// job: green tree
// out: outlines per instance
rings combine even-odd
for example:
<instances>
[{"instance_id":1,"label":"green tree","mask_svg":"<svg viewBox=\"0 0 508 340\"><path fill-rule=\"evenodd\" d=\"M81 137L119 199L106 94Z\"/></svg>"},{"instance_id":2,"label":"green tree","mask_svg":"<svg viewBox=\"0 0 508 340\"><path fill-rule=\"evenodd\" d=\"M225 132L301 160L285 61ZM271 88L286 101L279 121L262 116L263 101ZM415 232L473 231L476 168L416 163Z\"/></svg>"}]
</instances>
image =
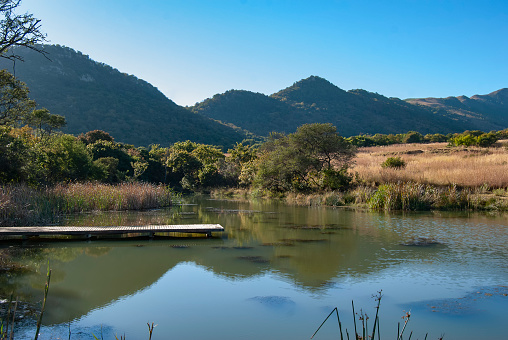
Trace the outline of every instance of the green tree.
<instances>
[{"instance_id":1,"label":"green tree","mask_svg":"<svg viewBox=\"0 0 508 340\"><path fill-rule=\"evenodd\" d=\"M372 139L375 143L375 145L388 145L393 144L393 142L387 135L376 133L372 138Z\"/></svg>"},{"instance_id":2,"label":"green tree","mask_svg":"<svg viewBox=\"0 0 508 340\"><path fill-rule=\"evenodd\" d=\"M235 147L227 152L228 156L226 157L225 162L221 163L219 170L225 181L225 184L229 186L238 186L236 185L246 186L250 185L253 177L249 176L253 161L257 158L257 148L254 146L245 145L242 143L236 143Z\"/></svg>"},{"instance_id":3,"label":"green tree","mask_svg":"<svg viewBox=\"0 0 508 340\"><path fill-rule=\"evenodd\" d=\"M117 179L114 181L121 181L125 180L129 176L133 176L134 172L133 168L131 163L137 161L127 151L128 149L122 144L109 141L99 140L91 144L88 144L86 147L91 154L94 161L105 157L112 157L118 159L117 172Z\"/></svg>"},{"instance_id":4,"label":"green tree","mask_svg":"<svg viewBox=\"0 0 508 340\"><path fill-rule=\"evenodd\" d=\"M477 143L476 139L473 135L469 134L457 134L457 135L450 139L449 143L454 146L472 146L476 144Z\"/></svg>"},{"instance_id":5,"label":"green tree","mask_svg":"<svg viewBox=\"0 0 508 340\"><path fill-rule=\"evenodd\" d=\"M34 152L31 141L32 137L31 132L27 131L18 133L13 133L12 129L8 127L0 127L0 183L17 182L29 182L31 177L33 177L37 171L34 167L34 163L37 158Z\"/></svg>"},{"instance_id":6,"label":"green tree","mask_svg":"<svg viewBox=\"0 0 508 340\"><path fill-rule=\"evenodd\" d=\"M113 157L103 157L93 161L93 167L91 177L96 180L97 180L109 183L113 183L118 181L118 166L119 160Z\"/></svg>"},{"instance_id":7,"label":"green tree","mask_svg":"<svg viewBox=\"0 0 508 340\"><path fill-rule=\"evenodd\" d=\"M348 141L353 145L357 147L365 147L377 145L376 144L372 137L365 135L359 135L357 136L348 137L347 140Z\"/></svg>"},{"instance_id":8,"label":"green tree","mask_svg":"<svg viewBox=\"0 0 508 340\"><path fill-rule=\"evenodd\" d=\"M251 161L255 159L256 157L256 148L253 146L243 145L243 143L236 143L235 147L232 149L228 149L229 159L230 161L240 165Z\"/></svg>"},{"instance_id":9,"label":"green tree","mask_svg":"<svg viewBox=\"0 0 508 340\"><path fill-rule=\"evenodd\" d=\"M156 183L161 183L168 184L168 173L169 169L167 164L167 160L169 156L169 148L164 148L157 144L151 146L147 156L149 166L141 177L142 180L148 181Z\"/></svg>"},{"instance_id":10,"label":"green tree","mask_svg":"<svg viewBox=\"0 0 508 340\"><path fill-rule=\"evenodd\" d=\"M202 144L198 144L192 152L193 155L198 159L205 165L214 165L216 166L219 162L225 158L225 156L221 150L217 147L209 145Z\"/></svg>"},{"instance_id":11,"label":"green tree","mask_svg":"<svg viewBox=\"0 0 508 340\"><path fill-rule=\"evenodd\" d=\"M75 137L71 135L62 134L60 135L54 135L50 137L48 143L39 144L45 154L44 168L46 169L46 181L51 183L74 180L87 180L92 171L92 157L84 144Z\"/></svg>"},{"instance_id":12,"label":"green tree","mask_svg":"<svg viewBox=\"0 0 508 340\"><path fill-rule=\"evenodd\" d=\"M493 145L498 141L498 137L496 133L495 133L489 132L491 133L484 133L476 138L477 140L477 145L481 147L489 147Z\"/></svg>"},{"instance_id":13,"label":"green tree","mask_svg":"<svg viewBox=\"0 0 508 340\"><path fill-rule=\"evenodd\" d=\"M176 184L180 184L184 189L195 190L218 186L225 183L224 177L221 173L220 169L224 161L225 156L219 148L211 145L201 144L188 141L174 143L168 150L168 154L166 164L171 171L171 181Z\"/></svg>"},{"instance_id":14,"label":"green tree","mask_svg":"<svg viewBox=\"0 0 508 340\"><path fill-rule=\"evenodd\" d=\"M476 129L475 131L466 131L460 134L456 134L451 138L449 140L449 144L453 146L472 146L489 147L493 145L497 142L499 138L497 133L493 132L485 133Z\"/></svg>"},{"instance_id":15,"label":"green tree","mask_svg":"<svg viewBox=\"0 0 508 340\"><path fill-rule=\"evenodd\" d=\"M344 183L349 183L347 169L355 155L355 147L348 141L336 133L336 128L331 124L322 124L317 123L301 125L294 134L267 141L261 148L256 163L256 175L254 179L254 185L266 190L274 192L297 191L303 191L313 188L336 189Z\"/></svg>"},{"instance_id":16,"label":"green tree","mask_svg":"<svg viewBox=\"0 0 508 340\"><path fill-rule=\"evenodd\" d=\"M81 141L87 145L92 144L100 140L105 141L114 142L114 138L108 133L104 131L100 130L95 130L84 133L86 134L81 133L78 137Z\"/></svg>"},{"instance_id":17,"label":"green tree","mask_svg":"<svg viewBox=\"0 0 508 340\"><path fill-rule=\"evenodd\" d=\"M167 165L171 170L172 174L185 189L195 189L197 186L199 181L198 174L203 165L201 161L194 155L190 152L184 149L175 148L174 150L172 147L169 156L167 160Z\"/></svg>"},{"instance_id":18,"label":"green tree","mask_svg":"<svg viewBox=\"0 0 508 340\"><path fill-rule=\"evenodd\" d=\"M22 82L15 78L12 74L5 70L0 70L0 126L15 126L27 119L28 117L35 107L35 102L28 98L29 91L26 85Z\"/></svg>"},{"instance_id":19,"label":"green tree","mask_svg":"<svg viewBox=\"0 0 508 340\"><path fill-rule=\"evenodd\" d=\"M49 135L55 130L60 128L66 125L66 121L64 117L56 114L52 114L46 109L38 109L31 112L28 116L26 120L27 124L36 128L36 134L42 137L45 137Z\"/></svg>"},{"instance_id":20,"label":"green tree","mask_svg":"<svg viewBox=\"0 0 508 340\"><path fill-rule=\"evenodd\" d=\"M349 163L356 153L355 147L345 139L338 134L336 127L329 123L323 124L316 123L312 124L305 124L299 127L296 132L289 136L290 144L294 146L298 152L305 156L309 159L309 163L315 164L315 170L319 171L324 168L329 169L335 166L340 168Z\"/></svg>"},{"instance_id":21,"label":"green tree","mask_svg":"<svg viewBox=\"0 0 508 340\"><path fill-rule=\"evenodd\" d=\"M427 142L433 143L444 142L448 141L448 139L445 135L437 133L435 134L428 134L424 136L424 141Z\"/></svg>"}]
</instances>

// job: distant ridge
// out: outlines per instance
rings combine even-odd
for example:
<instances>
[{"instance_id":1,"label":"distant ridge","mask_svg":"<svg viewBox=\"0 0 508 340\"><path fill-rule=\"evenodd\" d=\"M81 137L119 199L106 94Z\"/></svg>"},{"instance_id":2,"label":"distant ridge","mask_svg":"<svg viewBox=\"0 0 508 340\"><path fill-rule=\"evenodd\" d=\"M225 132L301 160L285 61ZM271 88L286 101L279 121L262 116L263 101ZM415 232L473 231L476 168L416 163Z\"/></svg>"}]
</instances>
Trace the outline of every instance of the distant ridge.
<instances>
[{"instance_id":1,"label":"distant ridge","mask_svg":"<svg viewBox=\"0 0 508 340\"><path fill-rule=\"evenodd\" d=\"M77 134L97 129L107 131L118 141L141 146L152 144L160 144L166 146L174 142L185 140L228 147L246 138L245 133L203 116L197 115L171 101L155 87L145 81L119 71L105 64L94 61L87 56L70 48L54 45L44 45L43 47L51 61L31 50L21 49L16 52L24 58L25 62L16 62L15 67L15 75L27 84L30 90L30 97L35 100L39 106L47 108L53 113L65 116L68 123L64 131L68 133ZM0 59L0 68L4 68L12 72L13 64L8 60Z\"/></svg>"},{"instance_id":2,"label":"distant ridge","mask_svg":"<svg viewBox=\"0 0 508 340\"><path fill-rule=\"evenodd\" d=\"M407 99L406 101L412 104L425 106L433 109L437 111L446 111L457 116L476 117L484 121L478 125L478 129L482 129L481 126L485 125L484 130L488 130L493 122L496 124L498 129L506 128L508 125L508 88L504 88L485 95L475 95L469 98L464 96L441 98L433 98Z\"/></svg>"},{"instance_id":3,"label":"distant ridge","mask_svg":"<svg viewBox=\"0 0 508 340\"><path fill-rule=\"evenodd\" d=\"M232 90L205 100L192 107L192 111L217 120L228 122L257 134L266 136L272 131L291 133L300 125L314 122L334 124L342 135L347 136L362 134L388 133L402 133L413 130L423 133L438 133L461 132L468 129L481 129L485 130L502 129L508 126L506 121L507 111L506 106L498 105L488 112L479 110L465 114L458 112L448 105L434 106L410 100L404 101L397 98L388 98L379 94L361 90L344 91L322 77L312 76L295 83L291 86L269 96L245 91ZM501 90L495 95L479 96L491 106L503 102L506 94Z\"/></svg>"}]
</instances>

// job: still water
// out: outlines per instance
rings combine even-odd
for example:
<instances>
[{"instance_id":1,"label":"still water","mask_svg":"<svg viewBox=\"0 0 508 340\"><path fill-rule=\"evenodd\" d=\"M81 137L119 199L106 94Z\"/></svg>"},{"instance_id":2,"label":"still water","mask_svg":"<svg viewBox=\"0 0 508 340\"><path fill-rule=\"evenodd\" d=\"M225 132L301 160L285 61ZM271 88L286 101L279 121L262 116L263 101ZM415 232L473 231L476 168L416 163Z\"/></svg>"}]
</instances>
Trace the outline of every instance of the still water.
<instances>
[{"instance_id":1,"label":"still water","mask_svg":"<svg viewBox=\"0 0 508 340\"><path fill-rule=\"evenodd\" d=\"M326 208L290 206L271 201L212 200L205 197L187 198L183 205L169 209L137 213L88 214L73 217L64 222L71 225L114 225L220 223L227 231L210 239L193 237L147 240L140 239L31 243L10 248L16 260L33 270L27 273L1 278L2 284L33 303L42 300L46 269L49 261L52 272L50 289L40 339L84 339L105 338L149 339L147 323L154 323L153 339L308 339L334 307L338 307L343 324L353 339L354 330L351 304L353 299L356 310L369 314L370 329L375 313L375 301L372 296L382 289L380 313L381 338L396 338L397 326L405 312L412 312L404 339L413 331L412 339L423 339L428 332L428 339L469 339L502 338L506 336L506 311L508 307L508 222L507 215L495 215L435 212L406 214L389 214ZM331 318L314 339L339 339L337 322ZM28 319L18 327L16 338L33 338L36 323ZM438 242L427 246L412 244L421 237Z\"/></svg>"}]
</instances>

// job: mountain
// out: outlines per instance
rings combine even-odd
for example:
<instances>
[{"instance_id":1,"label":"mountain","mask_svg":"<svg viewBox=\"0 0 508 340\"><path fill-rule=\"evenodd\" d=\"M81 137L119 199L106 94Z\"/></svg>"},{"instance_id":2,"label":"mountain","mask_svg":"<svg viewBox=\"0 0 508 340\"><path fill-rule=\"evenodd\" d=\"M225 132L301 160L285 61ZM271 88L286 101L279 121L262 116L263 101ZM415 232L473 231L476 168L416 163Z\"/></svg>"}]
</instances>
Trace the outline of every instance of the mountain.
<instances>
[{"instance_id":1,"label":"mountain","mask_svg":"<svg viewBox=\"0 0 508 340\"><path fill-rule=\"evenodd\" d=\"M461 132L468 129L481 129L486 131L505 128L508 124L499 119L507 116L507 109L498 105L504 98L503 92L496 97L488 95L490 105L498 109L486 113L478 112L467 114L461 114L446 107L435 107L394 98L388 98L379 94L361 90L344 91L325 79L316 76L312 76L295 83L291 86L269 96L253 92L232 90L205 100L192 107L192 111L217 120L230 123L260 135L266 135L273 131L289 133L294 132L298 126L307 123L333 123L344 137L366 133L370 134L381 133L402 133L413 130L423 133L438 133Z\"/></svg>"},{"instance_id":2,"label":"mountain","mask_svg":"<svg viewBox=\"0 0 508 340\"><path fill-rule=\"evenodd\" d=\"M63 132L77 134L97 129L103 130L111 134L117 141L145 147L151 144L159 144L166 146L174 142L185 140L228 147L246 138L244 132L200 115L195 114L171 101L156 88L145 81L119 71L105 64L92 60L88 56L69 48L56 45L43 45L49 60L40 54L28 49L23 49L15 51L23 58L25 62L16 62L14 70L17 77L28 85L31 98L37 102L39 107L45 107L52 113L64 116L68 122ZM13 72L13 65L11 61L0 58L0 67Z\"/></svg>"},{"instance_id":3,"label":"mountain","mask_svg":"<svg viewBox=\"0 0 508 340\"><path fill-rule=\"evenodd\" d=\"M270 97L263 94L240 90L231 90L222 94L218 94L190 108L194 112L201 115L239 126L255 134L265 136L273 131L286 132L293 132L300 125L299 122L305 120L305 112L294 108L286 103L282 102L275 98Z\"/></svg>"},{"instance_id":4,"label":"mountain","mask_svg":"<svg viewBox=\"0 0 508 340\"><path fill-rule=\"evenodd\" d=\"M65 116L67 123L64 132L75 134L98 129L107 131L118 141L141 146L152 144L168 145L174 142L185 140L228 147L251 136L246 131L265 137L272 131L291 133L304 123L333 123L343 136L382 133L402 133L413 130L423 133L444 133L478 129L485 131L505 129L508 125L508 89L503 89L487 95L401 100L362 90L345 91L324 79L314 76L298 81L291 86L269 96L244 90L233 90L218 94L189 108L181 107L169 99L152 85L132 75L122 73L108 65L95 61L78 51L57 45L43 45L50 60L32 50L22 49L16 51L26 62L15 62L0 58L0 67L12 72L30 88L30 97L53 113Z\"/></svg>"},{"instance_id":5,"label":"mountain","mask_svg":"<svg viewBox=\"0 0 508 340\"><path fill-rule=\"evenodd\" d=\"M475 95L469 98L464 96L441 98L433 98L405 99L409 103L428 107L438 111L446 111L458 116L471 117L477 117L484 120L485 128L481 128L482 123L479 123L478 129L486 131L492 129L491 124L494 123L498 126L493 129L502 129L508 127L508 88L504 88L486 95Z\"/></svg>"}]
</instances>

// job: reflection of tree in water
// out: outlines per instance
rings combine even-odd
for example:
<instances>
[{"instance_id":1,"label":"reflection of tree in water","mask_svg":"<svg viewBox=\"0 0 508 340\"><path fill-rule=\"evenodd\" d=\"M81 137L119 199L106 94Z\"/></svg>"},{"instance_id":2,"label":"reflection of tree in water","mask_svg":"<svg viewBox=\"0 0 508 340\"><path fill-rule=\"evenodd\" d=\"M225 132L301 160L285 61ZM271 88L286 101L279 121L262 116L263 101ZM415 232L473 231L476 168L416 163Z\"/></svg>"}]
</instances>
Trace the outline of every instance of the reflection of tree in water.
<instances>
[{"instance_id":1,"label":"reflection of tree in water","mask_svg":"<svg viewBox=\"0 0 508 340\"><path fill-rule=\"evenodd\" d=\"M18 289L18 279L23 276L30 272L30 268L21 264L16 259L16 255L21 251L17 248L4 248L0 250L0 299L3 300L8 301L9 297L12 295L16 296Z\"/></svg>"},{"instance_id":2,"label":"reflection of tree in water","mask_svg":"<svg viewBox=\"0 0 508 340\"><path fill-rule=\"evenodd\" d=\"M82 248L68 247L31 247L27 248L19 247L11 247L0 249L0 296L6 296L12 294L20 296L20 299L29 299L32 297L24 287L27 277L34 288L39 289L43 288L46 280L47 266L56 263L72 262L83 253L95 257L106 255L112 249L109 247L86 247ZM64 273L56 271L52 276L52 283L56 283L64 279Z\"/></svg>"},{"instance_id":3,"label":"reflection of tree in water","mask_svg":"<svg viewBox=\"0 0 508 340\"><path fill-rule=\"evenodd\" d=\"M132 216L122 217L120 213L107 215L121 217L116 221L125 224L135 221L174 221L171 223L221 223L227 231L211 239L189 237L169 240L135 240L56 243L43 248L25 249L26 257L24 261L39 274L28 276L23 287L29 286L33 288L30 292L41 293L48 259L53 269L50 305L47 322L65 322L125 296L131 295L152 285L178 264L184 262L193 262L223 277L235 280L261 275L270 272L307 290L314 291L325 290L346 277L368 275L414 256L421 260L434 255L438 248L430 252L416 250L406 251L403 258L396 251L391 259L386 249L408 249L400 244L401 237L391 228L369 228L380 221L376 214L358 214L330 209L287 206L276 202L244 202L202 201L197 205L182 206L179 210L166 210L140 213L141 217Z\"/></svg>"},{"instance_id":4,"label":"reflection of tree in water","mask_svg":"<svg viewBox=\"0 0 508 340\"><path fill-rule=\"evenodd\" d=\"M325 208L311 208L284 205L278 202L256 201L252 202L224 201L207 201L193 207L198 219L207 223L219 223L226 227L227 245L215 248L215 251L203 257L196 258L196 262L210 268L215 272L232 278L258 275L269 269L275 270L305 288L313 290L329 286L331 280L335 279L339 274L344 275L367 273L373 270L372 263L375 259L380 246L368 243L362 235L364 231L357 229L353 214L338 214Z\"/></svg>"}]
</instances>

